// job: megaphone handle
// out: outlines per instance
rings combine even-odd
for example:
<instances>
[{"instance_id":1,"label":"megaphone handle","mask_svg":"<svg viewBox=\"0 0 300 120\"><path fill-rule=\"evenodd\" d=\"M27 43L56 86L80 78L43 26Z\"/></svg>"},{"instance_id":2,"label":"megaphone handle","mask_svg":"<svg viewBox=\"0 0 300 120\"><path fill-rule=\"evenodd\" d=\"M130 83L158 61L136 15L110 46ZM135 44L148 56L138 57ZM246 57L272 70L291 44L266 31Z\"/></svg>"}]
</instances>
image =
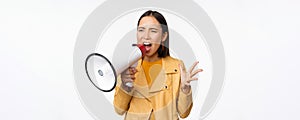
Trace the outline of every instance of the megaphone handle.
<instances>
[{"instance_id":1,"label":"megaphone handle","mask_svg":"<svg viewBox=\"0 0 300 120\"><path fill-rule=\"evenodd\" d=\"M125 83L126 86L129 87L133 87L133 82L129 82ZM138 63L137 61L136 64L135 62L132 66L131 64L131 68L136 68Z\"/></svg>"},{"instance_id":2,"label":"megaphone handle","mask_svg":"<svg viewBox=\"0 0 300 120\"><path fill-rule=\"evenodd\" d=\"M128 87L133 87L133 83L132 82L128 82L124 84Z\"/></svg>"}]
</instances>

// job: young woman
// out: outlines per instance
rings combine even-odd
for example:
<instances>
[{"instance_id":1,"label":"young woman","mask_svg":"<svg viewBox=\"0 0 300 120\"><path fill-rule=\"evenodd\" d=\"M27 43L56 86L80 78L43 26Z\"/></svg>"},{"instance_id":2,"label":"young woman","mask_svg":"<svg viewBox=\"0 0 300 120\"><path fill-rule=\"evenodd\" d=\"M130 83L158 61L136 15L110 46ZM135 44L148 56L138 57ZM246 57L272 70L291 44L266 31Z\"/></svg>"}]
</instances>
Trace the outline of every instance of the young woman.
<instances>
[{"instance_id":1,"label":"young woman","mask_svg":"<svg viewBox=\"0 0 300 120\"><path fill-rule=\"evenodd\" d=\"M166 20L160 12L148 10L140 18L137 26L137 43L145 45L146 49L146 52L142 59L138 61L138 66L135 68L130 68L122 73L119 78L114 97L114 103L115 111L122 116L125 112L125 120L177 120L180 118L178 117L185 118L189 115L193 104L192 99L192 94L190 82L194 80L198 80L199 79L193 76L202 71L202 69L193 70L198 63L196 61L187 72L182 61L171 57L169 53L169 32ZM126 86L126 82L134 82L133 87Z\"/></svg>"}]
</instances>

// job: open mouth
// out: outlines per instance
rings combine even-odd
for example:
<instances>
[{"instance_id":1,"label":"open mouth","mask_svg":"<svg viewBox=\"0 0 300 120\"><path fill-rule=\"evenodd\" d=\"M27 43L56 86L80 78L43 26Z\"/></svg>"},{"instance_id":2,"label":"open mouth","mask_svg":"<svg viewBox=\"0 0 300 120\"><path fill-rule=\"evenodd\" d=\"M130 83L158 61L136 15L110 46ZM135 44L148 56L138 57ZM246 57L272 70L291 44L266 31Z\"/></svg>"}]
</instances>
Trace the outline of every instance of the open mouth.
<instances>
[{"instance_id":1,"label":"open mouth","mask_svg":"<svg viewBox=\"0 0 300 120\"><path fill-rule=\"evenodd\" d=\"M151 48L152 44L148 42L144 42L143 45L145 46L146 50L146 52L149 52Z\"/></svg>"},{"instance_id":2,"label":"open mouth","mask_svg":"<svg viewBox=\"0 0 300 120\"><path fill-rule=\"evenodd\" d=\"M148 42L144 42L143 45L146 46L147 46L151 47L152 45L152 44Z\"/></svg>"},{"instance_id":3,"label":"open mouth","mask_svg":"<svg viewBox=\"0 0 300 120\"><path fill-rule=\"evenodd\" d=\"M144 42L143 44L132 44L132 46L137 46L141 45L144 46L146 53L150 51L151 49L152 44L148 42Z\"/></svg>"}]
</instances>

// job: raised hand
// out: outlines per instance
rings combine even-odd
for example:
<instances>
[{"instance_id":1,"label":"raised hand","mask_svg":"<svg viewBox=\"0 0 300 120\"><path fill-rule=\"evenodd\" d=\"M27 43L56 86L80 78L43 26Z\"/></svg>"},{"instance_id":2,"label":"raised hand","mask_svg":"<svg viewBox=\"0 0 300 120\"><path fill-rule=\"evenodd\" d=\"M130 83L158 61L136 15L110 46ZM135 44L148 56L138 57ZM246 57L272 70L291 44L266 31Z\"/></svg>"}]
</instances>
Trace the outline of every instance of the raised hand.
<instances>
[{"instance_id":1,"label":"raised hand","mask_svg":"<svg viewBox=\"0 0 300 120\"><path fill-rule=\"evenodd\" d=\"M181 73L181 90L185 93L189 93L191 88L190 83L192 81L198 80L198 78L197 77L193 77L200 72L204 71L202 70L204 69L200 69L194 70L197 65L200 62L196 61L190 68L188 72L184 69L183 70L184 66L180 65L179 66Z\"/></svg>"}]
</instances>

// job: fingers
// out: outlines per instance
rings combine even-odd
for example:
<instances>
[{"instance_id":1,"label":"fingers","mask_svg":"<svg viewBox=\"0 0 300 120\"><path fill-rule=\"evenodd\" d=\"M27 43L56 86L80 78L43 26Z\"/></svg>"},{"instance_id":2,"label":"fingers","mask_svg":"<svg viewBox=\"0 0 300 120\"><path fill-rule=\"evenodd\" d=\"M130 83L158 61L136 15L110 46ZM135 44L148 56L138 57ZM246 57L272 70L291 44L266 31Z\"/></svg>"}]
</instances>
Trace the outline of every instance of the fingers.
<instances>
[{"instance_id":1,"label":"fingers","mask_svg":"<svg viewBox=\"0 0 300 120\"><path fill-rule=\"evenodd\" d=\"M189 73L193 73L192 72L195 67L199 62L200 61L196 61L196 63L195 61L191 67L190 66Z\"/></svg>"},{"instance_id":2,"label":"fingers","mask_svg":"<svg viewBox=\"0 0 300 120\"><path fill-rule=\"evenodd\" d=\"M198 78L197 77L193 77L198 74L198 73L203 71L203 69L200 69L194 70L197 65L199 62L200 61L195 61L197 62L194 62L192 66L190 68L188 73L187 74L188 76L186 80L186 84L187 82L188 84L192 81L198 80Z\"/></svg>"},{"instance_id":3,"label":"fingers","mask_svg":"<svg viewBox=\"0 0 300 120\"><path fill-rule=\"evenodd\" d=\"M124 83L129 82L133 82L135 79L135 74L137 71L135 68L131 67L129 68L122 73L121 76L122 82L126 82Z\"/></svg>"},{"instance_id":4,"label":"fingers","mask_svg":"<svg viewBox=\"0 0 300 120\"><path fill-rule=\"evenodd\" d=\"M189 78L191 79L187 80L187 83L190 83L191 81L195 81L199 79L197 78Z\"/></svg>"},{"instance_id":5,"label":"fingers","mask_svg":"<svg viewBox=\"0 0 300 120\"><path fill-rule=\"evenodd\" d=\"M123 79L135 79L135 76L131 74L122 74L121 77Z\"/></svg>"},{"instance_id":6,"label":"fingers","mask_svg":"<svg viewBox=\"0 0 300 120\"><path fill-rule=\"evenodd\" d=\"M203 71L203 69L198 69L194 70L197 65L199 62L200 61L195 61L197 62L194 62L192 66L190 68L188 72L183 72L182 66L179 65L180 70L181 74L181 84L182 88L184 91L189 91L191 88L190 83L191 81L195 81L199 79L197 77L193 77L198 74L198 73ZM185 92L187 93L189 92Z\"/></svg>"},{"instance_id":7,"label":"fingers","mask_svg":"<svg viewBox=\"0 0 300 120\"><path fill-rule=\"evenodd\" d=\"M122 74L122 78L131 79L135 79L135 75L127 74L123 75Z\"/></svg>"},{"instance_id":8,"label":"fingers","mask_svg":"<svg viewBox=\"0 0 300 120\"><path fill-rule=\"evenodd\" d=\"M131 74L135 74L137 71L137 69L133 67L130 67L129 70L130 73L131 71Z\"/></svg>"},{"instance_id":9,"label":"fingers","mask_svg":"<svg viewBox=\"0 0 300 120\"><path fill-rule=\"evenodd\" d=\"M129 68L122 73L123 74L134 74L138 71L136 70L138 69L131 67Z\"/></svg>"},{"instance_id":10,"label":"fingers","mask_svg":"<svg viewBox=\"0 0 300 120\"><path fill-rule=\"evenodd\" d=\"M204 69L198 69L196 70L192 73L191 73L190 77L192 77L199 73L200 72L204 71L202 70Z\"/></svg>"}]
</instances>

